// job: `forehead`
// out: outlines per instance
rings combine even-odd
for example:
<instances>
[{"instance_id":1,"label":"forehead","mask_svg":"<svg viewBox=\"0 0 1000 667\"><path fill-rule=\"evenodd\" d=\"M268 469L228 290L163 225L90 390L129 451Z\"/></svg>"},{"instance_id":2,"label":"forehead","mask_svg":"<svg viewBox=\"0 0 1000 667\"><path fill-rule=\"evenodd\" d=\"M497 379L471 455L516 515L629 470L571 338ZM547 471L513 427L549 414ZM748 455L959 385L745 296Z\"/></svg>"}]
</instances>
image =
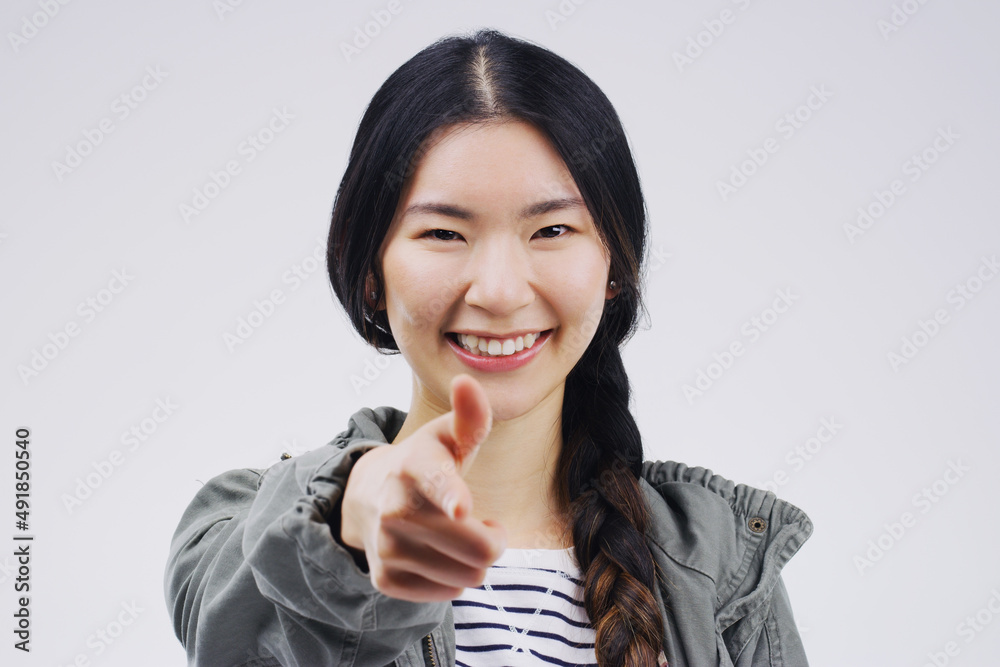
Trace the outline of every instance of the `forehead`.
<instances>
[{"instance_id":1,"label":"forehead","mask_svg":"<svg viewBox=\"0 0 1000 667\"><path fill-rule=\"evenodd\" d=\"M418 196L455 197L470 199L489 199L494 203L506 198L534 198L579 196L579 191L565 163L545 134L529 123L514 120L485 124L460 124L438 128L427 140L415 156L417 165L401 195L401 210Z\"/></svg>"}]
</instances>

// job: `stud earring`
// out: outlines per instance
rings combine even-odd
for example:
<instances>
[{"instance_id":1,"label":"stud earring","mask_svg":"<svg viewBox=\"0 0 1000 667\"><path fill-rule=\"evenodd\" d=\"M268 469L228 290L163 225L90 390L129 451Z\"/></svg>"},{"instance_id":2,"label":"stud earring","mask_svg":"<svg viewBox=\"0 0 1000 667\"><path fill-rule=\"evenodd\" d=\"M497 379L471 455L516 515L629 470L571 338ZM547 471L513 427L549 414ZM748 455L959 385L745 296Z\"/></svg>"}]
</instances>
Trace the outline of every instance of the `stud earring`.
<instances>
[{"instance_id":1,"label":"stud earring","mask_svg":"<svg viewBox=\"0 0 1000 667\"><path fill-rule=\"evenodd\" d=\"M609 284L610 289L615 290L619 289L615 281L611 280Z\"/></svg>"}]
</instances>

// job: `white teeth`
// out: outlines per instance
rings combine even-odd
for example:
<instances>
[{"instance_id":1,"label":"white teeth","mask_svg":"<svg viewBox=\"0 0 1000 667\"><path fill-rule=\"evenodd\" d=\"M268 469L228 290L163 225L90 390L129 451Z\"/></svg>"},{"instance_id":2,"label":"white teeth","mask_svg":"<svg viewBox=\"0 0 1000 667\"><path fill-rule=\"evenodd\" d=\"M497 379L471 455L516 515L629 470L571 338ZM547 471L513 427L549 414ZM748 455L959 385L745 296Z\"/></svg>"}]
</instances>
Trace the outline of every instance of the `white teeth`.
<instances>
[{"instance_id":1,"label":"white teeth","mask_svg":"<svg viewBox=\"0 0 1000 667\"><path fill-rule=\"evenodd\" d=\"M469 351L480 356L508 356L524 349L532 347L540 334L528 334L514 338L502 339L492 339L480 337L472 334L458 334L457 337L460 343Z\"/></svg>"}]
</instances>

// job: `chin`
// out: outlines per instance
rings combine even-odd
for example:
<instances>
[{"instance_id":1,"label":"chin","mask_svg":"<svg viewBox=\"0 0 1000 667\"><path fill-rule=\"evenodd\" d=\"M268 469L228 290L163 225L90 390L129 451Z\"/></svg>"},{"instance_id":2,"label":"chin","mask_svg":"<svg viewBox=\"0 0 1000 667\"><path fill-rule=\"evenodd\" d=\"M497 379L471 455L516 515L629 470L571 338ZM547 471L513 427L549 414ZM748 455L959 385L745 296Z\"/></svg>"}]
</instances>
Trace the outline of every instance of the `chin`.
<instances>
[{"instance_id":1,"label":"chin","mask_svg":"<svg viewBox=\"0 0 1000 667\"><path fill-rule=\"evenodd\" d=\"M495 395L486 387L489 398L494 422L512 420L523 416L539 406L543 398L532 393L516 392L512 395L505 393L501 395Z\"/></svg>"},{"instance_id":2,"label":"chin","mask_svg":"<svg viewBox=\"0 0 1000 667\"><path fill-rule=\"evenodd\" d=\"M508 421L522 416L530 411L530 406L525 405L523 406L518 405L514 406L507 404L501 405L491 405L493 418L494 423L502 421Z\"/></svg>"}]
</instances>

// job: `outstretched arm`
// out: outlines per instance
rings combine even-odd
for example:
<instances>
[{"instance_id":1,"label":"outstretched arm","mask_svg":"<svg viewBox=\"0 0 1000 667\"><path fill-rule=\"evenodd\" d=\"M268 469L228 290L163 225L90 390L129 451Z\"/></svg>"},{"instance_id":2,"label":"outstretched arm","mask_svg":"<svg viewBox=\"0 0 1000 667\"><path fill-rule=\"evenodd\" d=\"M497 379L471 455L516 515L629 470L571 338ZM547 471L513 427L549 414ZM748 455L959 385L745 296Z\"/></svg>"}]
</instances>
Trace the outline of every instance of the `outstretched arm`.
<instances>
[{"instance_id":1,"label":"outstretched arm","mask_svg":"<svg viewBox=\"0 0 1000 667\"><path fill-rule=\"evenodd\" d=\"M360 455L382 443L358 441L341 448L330 444L277 464L264 472L246 469L229 471L210 479L189 504L172 539L164 580L166 600L173 617L175 633L187 650L190 665L314 665L383 665L391 662L407 648L443 621L447 603L416 603L385 596L376 589L331 528L330 517L339 517L341 500L351 468Z\"/></svg>"}]
</instances>

